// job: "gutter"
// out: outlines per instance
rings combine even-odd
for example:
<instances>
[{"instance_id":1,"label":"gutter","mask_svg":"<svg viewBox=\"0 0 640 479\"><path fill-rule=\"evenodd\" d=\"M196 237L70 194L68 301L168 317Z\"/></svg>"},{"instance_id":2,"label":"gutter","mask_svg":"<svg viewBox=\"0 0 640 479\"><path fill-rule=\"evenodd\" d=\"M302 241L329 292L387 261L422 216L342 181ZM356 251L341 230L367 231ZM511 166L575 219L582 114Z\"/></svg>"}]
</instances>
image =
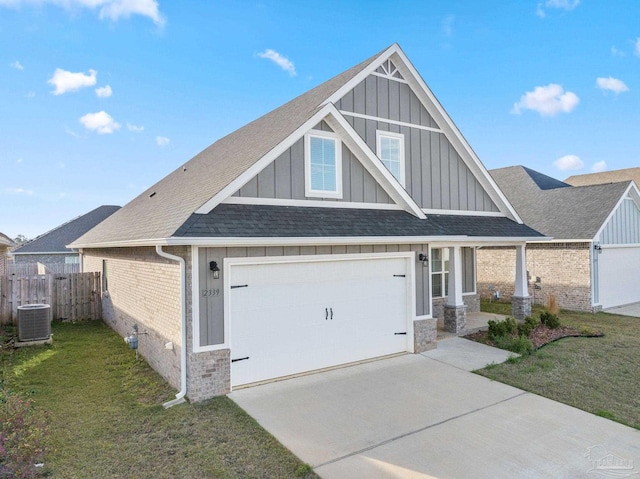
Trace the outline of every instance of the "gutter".
<instances>
[{"instance_id":1,"label":"gutter","mask_svg":"<svg viewBox=\"0 0 640 479\"><path fill-rule=\"evenodd\" d=\"M185 260L178 256L170 254L162 250L162 245L156 245L156 253L160 256L179 263L180 267L180 290L181 312L181 390L176 394L176 398L163 404L163 407L166 409L178 404L185 402L185 397L187 389L187 335L186 312L186 299L185 295L186 279L186 271Z\"/></svg>"}]
</instances>

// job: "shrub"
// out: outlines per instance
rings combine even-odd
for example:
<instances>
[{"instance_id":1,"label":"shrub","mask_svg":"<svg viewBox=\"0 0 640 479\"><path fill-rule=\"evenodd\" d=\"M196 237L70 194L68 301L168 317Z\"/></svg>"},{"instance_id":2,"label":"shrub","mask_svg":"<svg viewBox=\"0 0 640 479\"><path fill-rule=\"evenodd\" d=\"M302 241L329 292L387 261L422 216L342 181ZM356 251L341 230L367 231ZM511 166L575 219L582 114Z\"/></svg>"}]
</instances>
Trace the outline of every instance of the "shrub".
<instances>
[{"instance_id":1,"label":"shrub","mask_svg":"<svg viewBox=\"0 0 640 479\"><path fill-rule=\"evenodd\" d=\"M491 320L488 321L488 333L490 338L495 340L497 338L505 337L513 335L517 330L517 323L516 318L508 317L503 320L499 321Z\"/></svg>"},{"instance_id":2,"label":"shrub","mask_svg":"<svg viewBox=\"0 0 640 479\"><path fill-rule=\"evenodd\" d=\"M523 323L517 325L518 336L522 336L529 337L531 333L540 323L538 319L528 316L526 316Z\"/></svg>"},{"instance_id":3,"label":"shrub","mask_svg":"<svg viewBox=\"0 0 640 479\"><path fill-rule=\"evenodd\" d=\"M556 328L560 327L560 321L558 316L548 311L545 311L540 314L540 322L544 325L552 329L556 329Z\"/></svg>"},{"instance_id":4,"label":"shrub","mask_svg":"<svg viewBox=\"0 0 640 479\"><path fill-rule=\"evenodd\" d=\"M551 313L557 315L559 311L557 300L555 295L550 295L547 302L547 310Z\"/></svg>"},{"instance_id":5,"label":"shrub","mask_svg":"<svg viewBox=\"0 0 640 479\"><path fill-rule=\"evenodd\" d=\"M43 462L44 450L44 438L47 430L46 423L42 415L34 409L31 401L6 389L0 380L0 478L8 477L26 479L38 477L39 471L35 464Z\"/></svg>"},{"instance_id":6,"label":"shrub","mask_svg":"<svg viewBox=\"0 0 640 479\"><path fill-rule=\"evenodd\" d=\"M522 335L520 336L510 336L495 338L496 344L499 348L511 351L519 354L524 356L532 353L534 349L532 342L526 337Z\"/></svg>"}]
</instances>

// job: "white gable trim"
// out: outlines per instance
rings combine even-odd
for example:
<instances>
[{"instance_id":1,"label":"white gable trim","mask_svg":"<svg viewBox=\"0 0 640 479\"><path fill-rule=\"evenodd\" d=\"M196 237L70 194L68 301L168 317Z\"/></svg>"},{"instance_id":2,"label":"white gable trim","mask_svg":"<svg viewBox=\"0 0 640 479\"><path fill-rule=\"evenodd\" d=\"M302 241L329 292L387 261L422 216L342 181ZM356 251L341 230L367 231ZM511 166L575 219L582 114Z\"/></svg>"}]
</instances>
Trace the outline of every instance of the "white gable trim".
<instances>
[{"instance_id":1,"label":"white gable trim","mask_svg":"<svg viewBox=\"0 0 640 479\"><path fill-rule=\"evenodd\" d=\"M421 125L404 122L369 115L346 111L344 110L339 110L343 116L349 116L357 118L365 119L400 126L419 129L432 132L439 133L445 133L438 128L428 127Z\"/></svg>"},{"instance_id":2,"label":"white gable trim","mask_svg":"<svg viewBox=\"0 0 640 479\"><path fill-rule=\"evenodd\" d=\"M357 158L391 198L404 210L422 219L427 218L420 208L412 199L399 183L338 111L332 103L323 107L300 127L268 153L198 209L194 213L201 214L208 214L216 206L230 197L259 173L270 163L274 161L283 153L321 121L324 120L334 131L342 142L354 153Z\"/></svg>"},{"instance_id":3,"label":"white gable trim","mask_svg":"<svg viewBox=\"0 0 640 479\"><path fill-rule=\"evenodd\" d=\"M632 200L639 209L640 207L640 191L634 181L630 181L630 183L628 187L621 196L615 206L611 211L596 233L593 238L594 241L599 242L602 234L604 230L623 202L628 199Z\"/></svg>"},{"instance_id":4,"label":"white gable trim","mask_svg":"<svg viewBox=\"0 0 640 479\"><path fill-rule=\"evenodd\" d=\"M391 210L404 210L400 205L393 203L373 203L320 200L303 200L289 199L269 198L247 197L240 197L232 196L221 202L225 204L238 204L261 205L280 206L303 207L314 207L335 208L358 209Z\"/></svg>"},{"instance_id":5,"label":"white gable trim","mask_svg":"<svg viewBox=\"0 0 640 479\"><path fill-rule=\"evenodd\" d=\"M431 209L423 208L423 212L424 212L428 215L447 215L470 216L499 217L505 217L505 215L501 212L480 211L468 210L460 210L438 209Z\"/></svg>"},{"instance_id":6,"label":"white gable trim","mask_svg":"<svg viewBox=\"0 0 640 479\"><path fill-rule=\"evenodd\" d=\"M201 206L194 212L197 214L207 214L225 199L233 194L264 169L268 165L276 159L302 137L306 132L310 130L322 120L329 112L329 108L325 107L319 110L311 117L286 138L229 184Z\"/></svg>"},{"instance_id":7,"label":"white gable trim","mask_svg":"<svg viewBox=\"0 0 640 479\"><path fill-rule=\"evenodd\" d=\"M405 210L421 219L425 219L426 217L422 210L415 202L397 180L365 142L340 113L333 104L327 105L331 114L324 121L337 133L342 133L341 137L344 143L356 156L361 162L365 168L384 189L395 202L404 206Z\"/></svg>"},{"instance_id":8,"label":"white gable trim","mask_svg":"<svg viewBox=\"0 0 640 479\"><path fill-rule=\"evenodd\" d=\"M378 56L372 63L339 89L325 101L323 105L336 102L373 72L385 61L391 58L394 64L428 112L433 116L447 138L452 144L472 173L501 211L507 216L519 223L524 223L513 207L497 185L471 147L451 119L397 43L396 43Z\"/></svg>"}]
</instances>

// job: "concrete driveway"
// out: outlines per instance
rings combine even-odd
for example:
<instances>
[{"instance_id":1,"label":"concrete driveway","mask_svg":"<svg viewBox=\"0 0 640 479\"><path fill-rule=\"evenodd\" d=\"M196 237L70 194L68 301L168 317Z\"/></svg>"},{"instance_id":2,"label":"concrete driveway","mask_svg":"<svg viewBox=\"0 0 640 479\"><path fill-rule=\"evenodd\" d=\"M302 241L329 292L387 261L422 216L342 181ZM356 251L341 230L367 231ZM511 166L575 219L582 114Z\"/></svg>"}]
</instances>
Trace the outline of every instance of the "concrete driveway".
<instances>
[{"instance_id":1,"label":"concrete driveway","mask_svg":"<svg viewBox=\"0 0 640 479\"><path fill-rule=\"evenodd\" d=\"M324 478L416 478L585 477L612 472L612 463L605 458L617 458L616 473L640 474L640 432L579 410L470 373L478 355L505 359L504 352L482 347L463 339L441 341L438 349L422 354L400 356L234 391L229 396L282 443ZM470 361L460 360L466 354ZM478 361L487 364L487 357Z\"/></svg>"},{"instance_id":2,"label":"concrete driveway","mask_svg":"<svg viewBox=\"0 0 640 479\"><path fill-rule=\"evenodd\" d=\"M640 303L632 303L632 304L621 306L606 309L604 312L628 316L640 317Z\"/></svg>"}]
</instances>

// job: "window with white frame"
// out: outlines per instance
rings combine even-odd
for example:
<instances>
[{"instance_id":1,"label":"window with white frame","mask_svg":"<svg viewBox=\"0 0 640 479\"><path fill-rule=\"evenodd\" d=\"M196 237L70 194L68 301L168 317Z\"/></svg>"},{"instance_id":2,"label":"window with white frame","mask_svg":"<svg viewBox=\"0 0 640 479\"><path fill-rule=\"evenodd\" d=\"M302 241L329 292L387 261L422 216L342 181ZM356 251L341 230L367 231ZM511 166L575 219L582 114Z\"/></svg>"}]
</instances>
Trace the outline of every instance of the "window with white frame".
<instances>
[{"instance_id":1,"label":"window with white frame","mask_svg":"<svg viewBox=\"0 0 640 479\"><path fill-rule=\"evenodd\" d=\"M341 142L337 136L331 132L315 131L305 136L305 161L306 183L306 196L311 197L342 198L342 173Z\"/></svg>"},{"instance_id":2,"label":"window with white frame","mask_svg":"<svg viewBox=\"0 0 640 479\"><path fill-rule=\"evenodd\" d=\"M449 248L436 248L431 250L431 257L430 261L431 267L432 291L432 297L437 298L448 296L449 257Z\"/></svg>"},{"instance_id":3,"label":"window with white frame","mask_svg":"<svg viewBox=\"0 0 640 479\"><path fill-rule=\"evenodd\" d=\"M448 293L449 265L449 248L435 248L431 250L430 264L431 262L432 298L446 297ZM462 294L475 293L475 252L474 248L464 246L461 250Z\"/></svg>"},{"instance_id":4,"label":"window with white frame","mask_svg":"<svg viewBox=\"0 0 640 479\"><path fill-rule=\"evenodd\" d=\"M402 134L378 130L376 133L377 147L377 155L392 174L404 187L405 184L405 172L404 135Z\"/></svg>"}]
</instances>

